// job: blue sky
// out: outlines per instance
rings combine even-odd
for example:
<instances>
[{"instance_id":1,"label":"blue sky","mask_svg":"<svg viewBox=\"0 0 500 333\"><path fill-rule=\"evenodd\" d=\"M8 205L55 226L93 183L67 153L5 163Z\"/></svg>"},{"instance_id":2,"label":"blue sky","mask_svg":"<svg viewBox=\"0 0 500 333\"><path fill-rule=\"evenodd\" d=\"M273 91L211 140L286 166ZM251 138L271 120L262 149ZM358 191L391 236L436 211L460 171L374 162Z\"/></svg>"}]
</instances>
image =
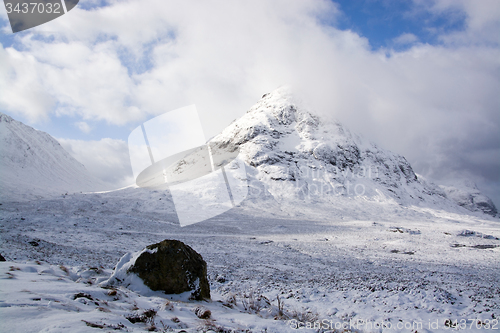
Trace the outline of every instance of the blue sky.
<instances>
[{"instance_id":1,"label":"blue sky","mask_svg":"<svg viewBox=\"0 0 500 333\"><path fill-rule=\"evenodd\" d=\"M400 45L395 45L394 39L406 33L410 33L418 37L420 43L435 44L441 43L437 38L439 34L465 30L466 13L451 9L441 13L432 13L425 10L423 6L407 0L395 0L391 1L385 0L342 0L337 2L342 14L336 25L340 29L349 29L368 39L372 49L387 48L407 48L412 44Z\"/></svg>"}]
</instances>

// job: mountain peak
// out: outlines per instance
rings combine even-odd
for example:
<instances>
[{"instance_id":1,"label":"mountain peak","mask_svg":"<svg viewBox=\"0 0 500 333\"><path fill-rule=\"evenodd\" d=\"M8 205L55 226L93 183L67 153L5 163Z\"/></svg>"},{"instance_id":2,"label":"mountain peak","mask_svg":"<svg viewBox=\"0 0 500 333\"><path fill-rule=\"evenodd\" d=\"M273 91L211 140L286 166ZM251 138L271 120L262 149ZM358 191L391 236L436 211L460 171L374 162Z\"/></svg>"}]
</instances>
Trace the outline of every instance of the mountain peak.
<instances>
[{"instance_id":1,"label":"mountain peak","mask_svg":"<svg viewBox=\"0 0 500 333\"><path fill-rule=\"evenodd\" d=\"M272 117L277 121L279 125L289 125L294 122L306 121L316 126L317 126L318 118L308 111L302 100L295 95L289 86L283 86L271 92L263 95L262 99L255 104L247 113L262 113Z\"/></svg>"},{"instance_id":2,"label":"mountain peak","mask_svg":"<svg viewBox=\"0 0 500 333\"><path fill-rule=\"evenodd\" d=\"M377 146L363 140L358 136L353 134L338 122L325 119L309 111L291 91L289 87L282 87L266 95L241 118L234 122L211 141L225 146L232 145L239 148L248 164L257 168L264 174L272 174L271 179L293 179L290 173L295 173L300 167L304 167L321 170L329 174L348 169L351 173L363 167L369 167L366 163L375 163L376 157L392 161L383 167L390 168L408 182L416 181L416 177L411 167L402 156L380 150ZM385 154L384 158L380 157L381 152Z\"/></svg>"},{"instance_id":3,"label":"mountain peak","mask_svg":"<svg viewBox=\"0 0 500 333\"><path fill-rule=\"evenodd\" d=\"M1 112L0 113L0 122L4 122L9 123L13 121L14 121L14 119L7 115Z\"/></svg>"}]
</instances>

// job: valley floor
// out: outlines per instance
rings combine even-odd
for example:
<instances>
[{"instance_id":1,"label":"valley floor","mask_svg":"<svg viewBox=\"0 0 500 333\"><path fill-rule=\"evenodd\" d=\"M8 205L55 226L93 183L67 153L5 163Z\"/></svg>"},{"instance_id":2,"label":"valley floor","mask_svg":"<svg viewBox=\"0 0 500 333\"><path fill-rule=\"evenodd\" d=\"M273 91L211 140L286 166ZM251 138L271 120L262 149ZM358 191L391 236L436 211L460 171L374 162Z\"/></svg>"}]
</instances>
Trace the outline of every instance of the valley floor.
<instances>
[{"instance_id":1,"label":"valley floor","mask_svg":"<svg viewBox=\"0 0 500 333\"><path fill-rule=\"evenodd\" d=\"M250 215L248 210L238 208L204 222L180 228L167 197L158 197L155 205L146 205L131 194L102 193L70 195L56 199L4 204L0 205L1 253L8 261L0 263L0 331L5 332L39 332L144 331L154 322L157 331L188 332L295 332L299 331L420 332L463 331L500 332L500 222L475 217L414 208L409 216L395 215L360 221L285 219ZM165 239L180 239L201 254L207 263L213 302L188 302L157 294L140 295L121 287L114 293L97 285L108 276L121 256ZM152 321L133 323L125 318L149 309L158 311ZM211 319L199 319L192 310L201 305L211 310Z\"/></svg>"}]
</instances>

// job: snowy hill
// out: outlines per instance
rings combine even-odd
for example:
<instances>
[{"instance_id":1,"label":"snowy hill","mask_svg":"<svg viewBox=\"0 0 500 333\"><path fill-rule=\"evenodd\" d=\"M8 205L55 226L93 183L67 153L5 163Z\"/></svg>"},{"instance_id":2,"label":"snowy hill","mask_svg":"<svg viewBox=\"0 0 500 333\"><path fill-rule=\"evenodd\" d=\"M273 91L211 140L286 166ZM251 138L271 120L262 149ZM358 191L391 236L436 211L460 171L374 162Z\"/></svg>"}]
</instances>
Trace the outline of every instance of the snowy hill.
<instances>
[{"instance_id":1,"label":"snowy hill","mask_svg":"<svg viewBox=\"0 0 500 333\"><path fill-rule=\"evenodd\" d=\"M457 205L455 201L448 198L449 192L416 176L411 166L403 156L384 150L354 134L337 122L321 118L313 114L295 98L288 88L284 87L266 95L242 117L226 128L222 133L211 140L211 146L231 151L239 150L241 158L251 167L247 170L250 187L250 196L260 209L264 207L261 199L265 199L274 211L278 205L285 214L315 216L324 208L329 211L328 216L363 218L390 211L399 206L410 207L425 207L470 214L463 207L471 211L479 211L481 206L480 202L472 202L468 205L462 204ZM497 211L492 209L486 213Z\"/></svg>"},{"instance_id":2,"label":"snowy hill","mask_svg":"<svg viewBox=\"0 0 500 333\"><path fill-rule=\"evenodd\" d=\"M57 141L48 134L34 129L0 112L0 168L1 172L0 185L0 200L6 201L29 200L47 196L64 194L70 192L88 191L102 189L103 185L100 181L92 177L81 163L77 161L66 152Z\"/></svg>"}]
</instances>

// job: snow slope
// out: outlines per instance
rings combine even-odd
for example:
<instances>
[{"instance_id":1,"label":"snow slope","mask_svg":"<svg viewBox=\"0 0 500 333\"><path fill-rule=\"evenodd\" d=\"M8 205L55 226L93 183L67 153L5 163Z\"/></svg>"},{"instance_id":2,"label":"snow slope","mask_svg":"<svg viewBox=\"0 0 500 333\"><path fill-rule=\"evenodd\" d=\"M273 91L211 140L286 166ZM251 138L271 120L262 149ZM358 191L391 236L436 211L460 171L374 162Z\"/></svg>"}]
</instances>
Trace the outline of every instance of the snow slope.
<instances>
[{"instance_id":1,"label":"snow slope","mask_svg":"<svg viewBox=\"0 0 500 333\"><path fill-rule=\"evenodd\" d=\"M242 208L237 208L204 222L182 227L178 224L171 202L165 193L130 188L126 190L107 193L69 195L63 198L4 204L0 206L1 252L7 260L0 269L0 332L93 332L87 323L103 326L103 331L145 332L148 324L133 323L125 318L152 309L157 310L156 327L169 326L173 332L256 332L298 332L293 327L324 321L349 328L344 332L449 332L446 321L466 321L467 327L459 332L498 332L490 326L500 317L500 228L497 222L476 217L422 208L418 213L402 207L391 215L381 215L369 220L323 221L302 218L290 219L259 217ZM104 289L98 284L110 277L113 268L125 253L139 250L164 239L180 239L201 254L206 261L213 302L187 302L161 294L139 293L128 288ZM211 321L197 318L192 310L202 305L212 311ZM364 322L394 325L394 329L366 329ZM395 329L398 323L417 325L415 330ZM282 304L283 316L279 316L277 297ZM428 326L437 322L436 328Z\"/></svg>"},{"instance_id":2,"label":"snow slope","mask_svg":"<svg viewBox=\"0 0 500 333\"><path fill-rule=\"evenodd\" d=\"M1 172L0 183L0 200L4 201L21 200L29 200L52 195L59 195L71 192L88 191L102 189L103 185L100 181L91 176L82 164L77 161L66 152L57 141L48 134L34 129L0 112L0 168Z\"/></svg>"}]
</instances>

